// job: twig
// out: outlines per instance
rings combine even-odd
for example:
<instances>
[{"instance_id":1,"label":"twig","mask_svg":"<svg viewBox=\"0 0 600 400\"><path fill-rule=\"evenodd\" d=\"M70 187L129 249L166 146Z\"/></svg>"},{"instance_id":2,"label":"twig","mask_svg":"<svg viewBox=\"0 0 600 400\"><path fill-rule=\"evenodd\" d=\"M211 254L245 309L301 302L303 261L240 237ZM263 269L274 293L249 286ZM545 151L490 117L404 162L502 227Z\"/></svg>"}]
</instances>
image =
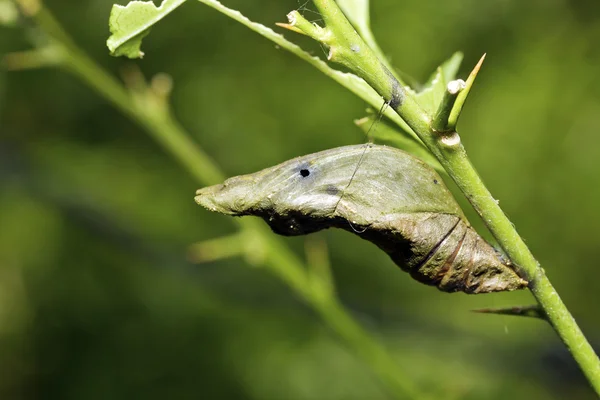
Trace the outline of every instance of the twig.
<instances>
[{"instance_id":1,"label":"twig","mask_svg":"<svg viewBox=\"0 0 600 400\"><path fill-rule=\"evenodd\" d=\"M164 93L157 93L155 88L141 86L129 91L78 48L48 10L35 0L17 0L22 12L33 19L39 29L45 34L61 56L56 59L56 64L75 75L123 113L135 121L172 155L202 185L214 184L223 180L224 175L210 158L190 137L173 117L165 100ZM306 267L289 248L262 223L249 219L235 219L241 233L253 237L253 250L259 254L264 251L264 257L259 257L254 260L286 283L318 313L329 327L348 343L350 348L363 359L387 386L393 396L397 398L425 398L399 368L395 361L377 341L370 336L344 308L330 289L325 296L323 290L314 290L317 274L308 275ZM323 282L321 286L332 288L332 282Z\"/></svg>"},{"instance_id":2,"label":"twig","mask_svg":"<svg viewBox=\"0 0 600 400\"><path fill-rule=\"evenodd\" d=\"M432 117L426 114L412 97L377 58L370 48L365 44L333 0L312 0L323 17L325 27L301 29L307 24L302 16L296 13L290 15L290 24L299 28L305 33L329 47L329 59L345 66L369 83L390 105L411 128L440 162L479 214L502 248L514 263L516 270L530 282L530 289L547 316L548 320L572 354L593 387L600 395L600 361L556 291L524 242L483 183L467 156L457 131L437 132L432 126ZM456 113L451 117L454 124L459 117Z\"/></svg>"}]
</instances>

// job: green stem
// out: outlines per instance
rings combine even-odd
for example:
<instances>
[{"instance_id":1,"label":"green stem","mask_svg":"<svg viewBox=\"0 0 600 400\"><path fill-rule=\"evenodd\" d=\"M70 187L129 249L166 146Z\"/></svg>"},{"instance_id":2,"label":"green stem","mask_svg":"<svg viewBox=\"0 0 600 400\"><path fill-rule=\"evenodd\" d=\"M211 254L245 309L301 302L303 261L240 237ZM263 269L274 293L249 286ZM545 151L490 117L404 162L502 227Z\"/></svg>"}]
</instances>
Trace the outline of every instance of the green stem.
<instances>
[{"instance_id":1,"label":"green stem","mask_svg":"<svg viewBox=\"0 0 600 400\"><path fill-rule=\"evenodd\" d=\"M59 64L79 78L126 115L135 121L143 128L195 177L200 184L207 185L218 183L224 179L224 175L206 153L195 144L163 104L147 101L153 99L138 98L132 93L128 92L119 82L100 67L76 46L49 11L42 7L32 16L40 29L49 37L51 44L61 54ZM331 291L315 290L314 277L307 274L307 269L281 239L277 238L259 221L252 219L234 219L240 229L252 235L267 251L262 264L289 286L313 308L336 334L346 341L350 348L367 363L385 384L395 398L424 398L381 345L366 332L340 304Z\"/></svg>"},{"instance_id":2,"label":"green stem","mask_svg":"<svg viewBox=\"0 0 600 400\"><path fill-rule=\"evenodd\" d=\"M376 91L417 135L422 140L418 132L428 132L430 123L431 117L424 112L417 102L378 58L375 54L357 33L333 0L312 0L323 17L326 27L331 33L321 42L329 47L329 59L343 65L362 78Z\"/></svg>"},{"instance_id":3,"label":"green stem","mask_svg":"<svg viewBox=\"0 0 600 400\"><path fill-rule=\"evenodd\" d=\"M400 84L364 43L333 0L313 0L325 22L325 28L330 30L331 34L323 43L330 47L330 59L344 65L366 81L385 99L390 102L392 107L412 129L428 148L438 159L477 211L502 248L514 263L518 271L530 281L530 289L547 316L550 323L568 348L593 387L600 395L600 361L578 326L546 276L514 227L485 186L468 158L457 132L452 132L441 134L432 129L430 119L407 91L402 88Z\"/></svg>"},{"instance_id":4,"label":"green stem","mask_svg":"<svg viewBox=\"0 0 600 400\"><path fill-rule=\"evenodd\" d=\"M362 79L353 74L346 73L333 69L325 62L319 58L311 55L295 44L289 41L283 36L275 32L271 29L260 24L250 20L238 11L227 7L215 0L197 0L200 2L212 8L243 25L295 55L338 83L349 90L369 104L375 109L379 109L382 105L381 96L370 86ZM401 127L406 132L410 134L419 145L422 145L416 136L406 124L402 118L390 108L386 108L385 115Z\"/></svg>"},{"instance_id":5,"label":"green stem","mask_svg":"<svg viewBox=\"0 0 600 400\"><path fill-rule=\"evenodd\" d=\"M600 361L591 346L540 266L514 227L485 186L469 160L457 134L441 137L439 146L442 150L443 157L440 161L472 204L508 256L530 283L530 290L544 311L548 320L571 353L587 378L596 391L600 396ZM442 143L451 143L458 138L458 144L446 146Z\"/></svg>"},{"instance_id":6,"label":"green stem","mask_svg":"<svg viewBox=\"0 0 600 400\"><path fill-rule=\"evenodd\" d=\"M158 112L150 107L148 102L144 103L145 108L134 102L133 96L113 77L106 72L79 49L67 35L47 9L42 8L35 16L37 23L51 37L52 45L62 50L62 59L61 66L78 77L99 94L108 100L122 112L144 127L157 141L170 151L179 162L202 184L208 185L218 183L224 179L224 175L215 165L208 155L198 147L171 116L169 112Z\"/></svg>"},{"instance_id":7,"label":"green stem","mask_svg":"<svg viewBox=\"0 0 600 400\"><path fill-rule=\"evenodd\" d=\"M465 87L465 82L461 80L455 80L448 83L442 99L435 116L434 117L431 124L432 129L437 132L450 132L455 130L455 125L450 122L450 116L456 104L457 99L461 92Z\"/></svg>"},{"instance_id":8,"label":"green stem","mask_svg":"<svg viewBox=\"0 0 600 400\"><path fill-rule=\"evenodd\" d=\"M345 340L377 374L386 384L390 390L401 398L426 398L423 394L416 390L413 383L406 379L404 374L399 373L394 359L375 341L371 340L360 326L345 310L338 300L333 296L333 292L327 292L306 284L297 276L288 276L289 272L298 270L299 266L293 266L289 264L295 262L288 248L281 245L279 241L271 243L275 251L271 252L269 261L273 269L295 285L296 289L312 299L312 305L325 321L329 322L329 327ZM274 239L271 234L270 240Z\"/></svg>"}]
</instances>

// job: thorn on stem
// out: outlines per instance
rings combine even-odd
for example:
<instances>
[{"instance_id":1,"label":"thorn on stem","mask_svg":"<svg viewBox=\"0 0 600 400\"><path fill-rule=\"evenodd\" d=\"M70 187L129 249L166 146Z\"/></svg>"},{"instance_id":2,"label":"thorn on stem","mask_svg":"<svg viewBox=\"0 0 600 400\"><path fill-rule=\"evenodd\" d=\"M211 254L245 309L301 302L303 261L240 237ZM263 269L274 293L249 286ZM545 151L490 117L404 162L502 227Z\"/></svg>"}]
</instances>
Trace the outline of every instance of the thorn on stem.
<instances>
[{"instance_id":1,"label":"thorn on stem","mask_svg":"<svg viewBox=\"0 0 600 400\"><path fill-rule=\"evenodd\" d=\"M306 35L304 32L293 25L288 23L278 23L274 24L285 29L301 34Z\"/></svg>"},{"instance_id":2,"label":"thorn on stem","mask_svg":"<svg viewBox=\"0 0 600 400\"><path fill-rule=\"evenodd\" d=\"M507 315L528 317L546 320L547 319L546 315L543 310L539 305L535 304L536 305L520 306L511 307L503 308L488 308L472 310L474 312L488 314Z\"/></svg>"},{"instance_id":3,"label":"thorn on stem","mask_svg":"<svg viewBox=\"0 0 600 400\"><path fill-rule=\"evenodd\" d=\"M278 26L306 35L320 42L324 42L327 35L326 30L318 25L309 21L301 14L296 10L294 10L287 14L289 24L276 23Z\"/></svg>"},{"instance_id":4,"label":"thorn on stem","mask_svg":"<svg viewBox=\"0 0 600 400\"><path fill-rule=\"evenodd\" d=\"M448 125L456 128L457 122L467 98L469 93L485 59L486 55L485 52L474 68L465 82L465 86L463 90L459 93L453 108L450 113L448 120Z\"/></svg>"},{"instance_id":5,"label":"thorn on stem","mask_svg":"<svg viewBox=\"0 0 600 400\"><path fill-rule=\"evenodd\" d=\"M486 54L488 53L484 53L472 71L469 77L470 79L472 77L473 82L478 73L486 57Z\"/></svg>"}]
</instances>

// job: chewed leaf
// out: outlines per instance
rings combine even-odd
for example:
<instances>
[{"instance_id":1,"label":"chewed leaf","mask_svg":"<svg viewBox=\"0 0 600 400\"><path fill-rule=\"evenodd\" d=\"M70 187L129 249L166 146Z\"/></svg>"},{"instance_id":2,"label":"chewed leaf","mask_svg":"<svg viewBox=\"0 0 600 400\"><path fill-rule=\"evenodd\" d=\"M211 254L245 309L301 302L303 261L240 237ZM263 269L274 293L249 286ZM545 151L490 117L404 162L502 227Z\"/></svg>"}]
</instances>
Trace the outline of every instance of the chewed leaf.
<instances>
[{"instance_id":1,"label":"chewed leaf","mask_svg":"<svg viewBox=\"0 0 600 400\"><path fill-rule=\"evenodd\" d=\"M140 49L143 38L148 34L151 27L162 19L179 6L185 2L185 0L164 0L158 8L152 1L131 1L125 6L115 4L110 12L109 25L111 35L106 42L112 56L125 56L129 58L141 58L144 54Z\"/></svg>"},{"instance_id":2,"label":"chewed leaf","mask_svg":"<svg viewBox=\"0 0 600 400\"><path fill-rule=\"evenodd\" d=\"M439 66L435 72L430 77L423 87L415 96L417 101L421 106L425 110L432 116L437 110L446 89L447 83L455 79L455 78L463 58L463 54L460 52L456 52L447 60Z\"/></svg>"}]
</instances>

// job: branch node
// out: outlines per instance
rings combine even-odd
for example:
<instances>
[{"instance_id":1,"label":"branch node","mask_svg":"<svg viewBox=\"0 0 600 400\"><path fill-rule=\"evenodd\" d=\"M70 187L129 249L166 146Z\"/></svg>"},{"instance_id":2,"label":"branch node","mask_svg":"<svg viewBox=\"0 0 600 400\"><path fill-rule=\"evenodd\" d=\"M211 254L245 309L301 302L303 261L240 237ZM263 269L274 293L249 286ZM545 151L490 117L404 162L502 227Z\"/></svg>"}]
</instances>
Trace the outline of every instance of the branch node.
<instances>
[{"instance_id":1,"label":"branch node","mask_svg":"<svg viewBox=\"0 0 600 400\"><path fill-rule=\"evenodd\" d=\"M284 24L278 23L277 25L282 27L308 36L320 42L326 43L328 34L327 29L320 26L307 20L303 15L296 10L294 10L287 14L289 24Z\"/></svg>"},{"instance_id":2,"label":"branch node","mask_svg":"<svg viewBox=\"0 0 600 400\"><path fill-rule=\"evenodd\" d=\"M461 78L448 83L446 90L435 115L432 122L432 128L438 132L451 132L455 131L455 125L452 125L449 120L451 114L455 106L458 96L466 88L466 84Z\"/></svg>"},{"instance_id":3,"label":"branch node","mask_svg":"<svg viewBox=\"0 0 600 400\"><path fill-rule=\"evenodd\" d=\"M448 93L452 95L458 95L461 91L465 89L466 85L464 81L462 79L458 79L452 81L448 83L447 88Z\"/></svg>"}]
</instances>

